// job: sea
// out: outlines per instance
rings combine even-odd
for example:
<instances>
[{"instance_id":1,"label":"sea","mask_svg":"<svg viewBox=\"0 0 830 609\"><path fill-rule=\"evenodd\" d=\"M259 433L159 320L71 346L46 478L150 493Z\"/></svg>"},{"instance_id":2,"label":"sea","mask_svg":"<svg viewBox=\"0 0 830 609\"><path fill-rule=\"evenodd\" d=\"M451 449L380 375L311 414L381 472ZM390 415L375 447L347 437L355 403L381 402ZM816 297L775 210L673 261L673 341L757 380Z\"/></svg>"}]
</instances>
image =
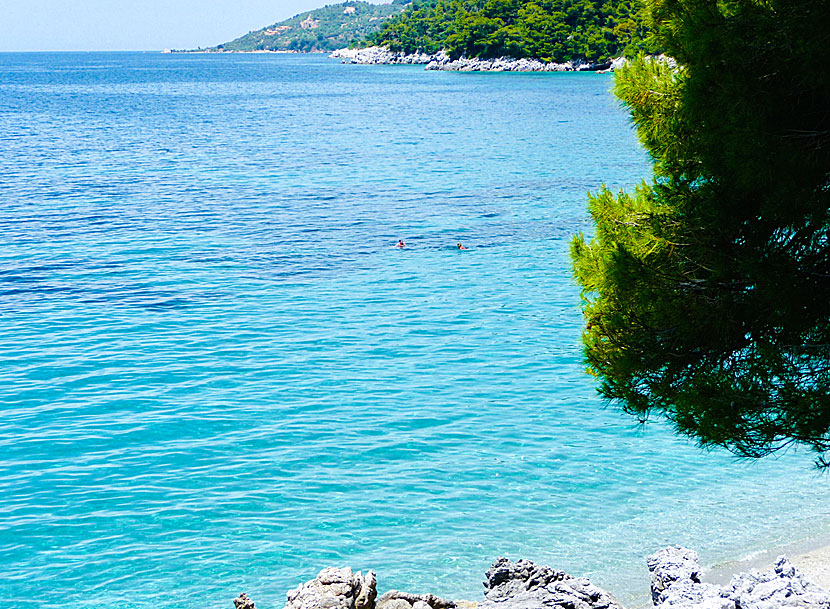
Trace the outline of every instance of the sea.
<instances>
[{"instance_id":1,"label":"sea","mask_svg":"<svg viewBox=\"0 0 830 609\"><path fill-rule=\"evenodd\" d=\"M572 277L569 249L574 234L592 234L586 194L602 187L631 189L651 173L627 114L610 92L614 76L591 73L444 73L413 66L352 66L322 55L107 53L0 53L0 598L4 604L67 609L219 609L244 590L263 609L283 607L286 592L330 565L378 572L378 587L480 601L485 571L496 557L526 558L590 578L629 605L648 602L646 555L672 543L695 548L707 567L830 532L830 480L816 472L806 451L750 462L721 451L704 451L657 420L642 425L601 399L581 355L581 295Z\"/></svg>"}]
</instances>

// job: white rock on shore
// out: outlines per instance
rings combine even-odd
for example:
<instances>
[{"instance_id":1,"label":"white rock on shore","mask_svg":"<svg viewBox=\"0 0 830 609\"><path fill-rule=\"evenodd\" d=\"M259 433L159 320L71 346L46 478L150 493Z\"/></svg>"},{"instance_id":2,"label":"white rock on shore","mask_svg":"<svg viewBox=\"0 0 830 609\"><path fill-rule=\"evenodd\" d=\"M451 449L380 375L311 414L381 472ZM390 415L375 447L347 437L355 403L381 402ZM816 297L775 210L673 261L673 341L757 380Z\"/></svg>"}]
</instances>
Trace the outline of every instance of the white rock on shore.
<instances>
[{"instance_id":1,"label":"white rock on shore","mask_svg":"<svg viewBox=\"0 0 830 609\"><path fill-rule=\"evenodd\" d=\"M762 572L756 569L734 575L727 587L700 582L700 567L697 553L681 547L669 547L650 556L647 561L652 583L651 587L653 602L657 609L776 609L789 608L812 609L830 609L830 592L810 581L783 556L778 557L772 569Z\"/></svg>"},{"instance_id":2,"label":"white rock on shore","mask_svg":"<svg viewBox=\"0 0 830 609\"><path fill-rule=\"evenodd\" d=\"M375 46L371 47L356 49L346 48L336 50L330 54L330 57L341 59L343 63L375 65L404 64L428 64L434 56L423 53L408 54L392 52L386 47Z\"/></svg>"},{"instance_id":3,"label":"white rock on shore","mask_svg":"<svg viewBox=\"0 0 830 609\"><path fill-rule=\"evenodd\" d=\"M599 64L580 61L562 63L546 62L537 59L525 58L517 59L506 57L492 59L462 58L453 59L443 50L432 55L424 53L407 54L392 52L388 48L376 46L359 49L340 49L333 52L329 57L341 59L344 63L378 65L383 64L424 64L427 70L464 71L556 72L565 71L611 71L626 61L620 58Z\"/></svg>"},{"instance_id":4,"label":"white rock on shore","mask_svg":"<svg viewBox=\"0 0 830 609\"><path fill-rule=\"evenodd\" d=\"M394 590L377 597L377 578L372 570L364 576L347 568L326 568L315 579L302 584L288 593L285 609L623 609L613 596L584 578L576 578L564 572L526 560L511 561L500 557L486 573L485 598L478 602L444 599L431 594L413 594ZM830 609L830 592L812 582L783 556L777 559L772 569L763 572L756 569L735 575L727 586L701 582L701 569L697 552L677 546L666 548L648 557L647 564L651 577L652 600L656 609ZM255 609L253 601L242 593L234 602L236 609Z\"/></svg>"},{"instance_id":5,"label":"white rock on shore","mask_svg":"<svg viewBox=\"0 0 830 609\"><path fill-rule=\"evenodd\" d=\"M321 571L315 579L300 585L295 589L287 593L287 600L286 609L375 609L376 591L376 577L374 571L369 571L365 577L360 572L354 573L351 568L335 568L331 567Z\"/></svg>"},{"instance_id":6,"label":"white rock on shore","mask_svg":"<svg viewBox=\"0 0 830 609\"><path fill-rule=\"evenodd\" d=\"M488 59L467 58L463 57L453 60L443 51L439 51L426 66L426 70L467 71L485 71L538 72L585 71L596 71L610 68L612 63L596 64L578 61L564 63L546 62L536 59L527 58L515 59L507 57Z\"/></svg>"}]
</instances>

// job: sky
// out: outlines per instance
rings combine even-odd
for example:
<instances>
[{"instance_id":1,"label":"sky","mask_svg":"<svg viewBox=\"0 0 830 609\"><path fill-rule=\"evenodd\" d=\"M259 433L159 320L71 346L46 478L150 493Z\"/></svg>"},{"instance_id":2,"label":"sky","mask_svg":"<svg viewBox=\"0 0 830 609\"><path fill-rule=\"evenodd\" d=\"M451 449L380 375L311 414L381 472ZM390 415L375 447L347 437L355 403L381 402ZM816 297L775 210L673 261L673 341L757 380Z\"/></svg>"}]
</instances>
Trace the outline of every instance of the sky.
<instances>
[{"instance_id":1,"label":"sky","mask_svg":"<svg viewBox=\"0 0 830 609\"><path fill-rule=\"evenodd\" d=\"M298 13L338 2L343 0L0 0L0 51L46 51L141 50L184 49L213 46L290 17ZM378 4L384 0L370 0Z\"/></svg>"}]
</instances>

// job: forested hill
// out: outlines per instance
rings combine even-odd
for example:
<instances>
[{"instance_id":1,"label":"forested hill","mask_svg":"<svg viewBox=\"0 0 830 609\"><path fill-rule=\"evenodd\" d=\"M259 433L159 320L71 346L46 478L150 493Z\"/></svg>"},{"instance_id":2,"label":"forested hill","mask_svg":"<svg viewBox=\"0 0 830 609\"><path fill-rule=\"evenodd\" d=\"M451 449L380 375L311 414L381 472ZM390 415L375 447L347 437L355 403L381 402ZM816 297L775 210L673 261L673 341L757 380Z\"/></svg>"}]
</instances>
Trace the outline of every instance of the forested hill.
<instances>
[{"instance_id":1,"label":"forested hill","mask_svg":"<svg viewBox=\"0 0 830 609\"><path fill-rule=\"evenodd\" d=\"M208 49L212 51L251 51L274 50L307 52L318 51L329 51L344 47L364 39L379 29L389 17L400 13L409 0L395 0L390 4L373 4L361 1L351 1L327 6L312 11L299 14L291 18L247 34L230 42Z\"/></svg>"},{"instance_id":2,"label":"forested hill","mask_svg":"<svg viewBox=\"0 0 830 609\"><path fill-rule=\"evenodd\" d=\"M529 57L558 62L580 59L597 61L642 50L652 52L649 29L646 25L644 0L424 0L414 3L404 12L386 21L381 29L367 38L369 43L388 47L393 51L434 53L443 48L453 57L459 56L489 58L505 56L516 58Z\"/></svg>"}]
</instances>

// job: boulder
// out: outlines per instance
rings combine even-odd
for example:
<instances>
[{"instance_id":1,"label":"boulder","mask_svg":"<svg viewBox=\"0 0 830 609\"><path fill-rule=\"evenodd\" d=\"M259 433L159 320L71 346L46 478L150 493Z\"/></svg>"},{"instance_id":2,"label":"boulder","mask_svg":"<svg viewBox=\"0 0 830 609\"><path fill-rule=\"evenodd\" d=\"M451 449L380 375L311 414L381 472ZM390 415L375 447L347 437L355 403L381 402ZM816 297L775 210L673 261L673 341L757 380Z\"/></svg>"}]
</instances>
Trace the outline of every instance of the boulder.
<instances>
[{"instance_id":1,"label":"boulder","mask_svg":"<svg viewBox=\"0 0 830 609\"><path fill-rule=\"evenodd\" d=\"M699 556L695 551L677 546L672 546L661 550L646 558L651 580L651 593L652 601L656 606L661 593L669 588L674 582L688 580L694 583L700 583L700 571Z\"/></svg>"},{"instance_id":2,"label":"boulder","mask_svg":"<svg viewBox=\"0 0 830 609\"><path fill-rule=\"evenodd\" d=\"M648 567L651 574L651 587L653 603L659 609L779 609L791 607L801 609L830 609L830 592L811 582L783 556L777 559L773 568L763 572L753 569L748 572L734 575L728 586L724 587L701 582L699 560L696 552L677 546L659 551L647 559Z\"/></svg>"},{"instance_id":3,"label":"boulder","mask_svg":"<svg viewBox=\"0 0 830 609\"><path fill-rule=\"evenodd\" d=\"M330 568L322 570L315 579L305 583L288 593L285 609L623 609L614 597L585 578L574 577L564 572L526 560L511 561L506 558L498 558L486 573L485 599L479 603L446 600L431 594L415 594L393 590L377 598L377 580L374 572L370 571L364 576L347 568ZM811 582L783 556L777 559L772 569L763 572L754 569L734 576L727 587L702 582L699 558L696 552L678 546L663 549L648 557L647 562L651 578L651 593L654 606L658 609L830 609L830 592ZM253 601L243 594L234 601L235 609L255 609Z\"/></svg>"},{"instance_id":4,"label":"boulder","mask_svg":"<svg viewBox=\"0 0 830 609\"><path fill-rule=\"evenodd\" d=\"M369 571L365 577L360 572L354 573L351 568L337 568L331 567L321 571L315 579L302 584L295 589L287 593L287 602L285 609L374 609L376 594L376 577L374 572Z\"/></svg>"},{"instance_id":5,"label":"boulder","mask_svg":"<svg viewBox=\"0 0 830 609\"><path fill-rule=\"evenodd\" d=\"M498 558L486 574L485 591L485 600L478 605L478 609L622 609L621 605L609 593L594 585L586 578L575 578L562 571L538 565L528 560L520 560L514 563L505 558Z\"/></svg>"},{"instance_id":6,"label":"boulder","mask_svg":"<svg viewBox=\"0 0 830 609\"><path fill-rule=\"evenodd\" d=\"M378 598L375 609L454 609L457 604L453 601L447 600L431 594L415 594L392 590Z\"/></svg>"},{"instance_id":7,"label":"boulder","mask_svg":"<svg viewBox=\"0 0 830 609\"><path fill-rule=\"evenodd\" d=\"M374 609L377 595L377 583L376 574L370 570L360 583L355 600L355 609Z\"/></svg>"},{"instance_id":8,"label":"boulder","mask_svg":"<svg viewBox=\"0 0 830 609\"><path fill-rule=\"evenodd\" d=\"M818 609L830 609L830 592L810 581L783 556L779 556L771 570L761 572L754 569L747 573L735 575L722 593L733 602L741 609L777 609L786 607Z\"/></svg>"},{"instance_id":9,"label":"boulder","mask_svg":"<svg viewBox=\"0 0 830 609\"><path fill-rule=\"evenodd\" d=\"M690 580L680 580L673 583L665 590L660 593L658 600L654 602L655 606L664 609L738 609L733 601L722 594L722 587L707 583L697 583Z\"/></svg>"},{"instance_id":10,"label":"boulder","mask_svg":"<svg viewBox=\"0 0 830 609\"><path fill-rule=\"evenodd\" d=\"M234 603L235 609L255 609L254 603L245 593L241 593L240 596L233 601Z\"/></svg>"}]
</instances>

